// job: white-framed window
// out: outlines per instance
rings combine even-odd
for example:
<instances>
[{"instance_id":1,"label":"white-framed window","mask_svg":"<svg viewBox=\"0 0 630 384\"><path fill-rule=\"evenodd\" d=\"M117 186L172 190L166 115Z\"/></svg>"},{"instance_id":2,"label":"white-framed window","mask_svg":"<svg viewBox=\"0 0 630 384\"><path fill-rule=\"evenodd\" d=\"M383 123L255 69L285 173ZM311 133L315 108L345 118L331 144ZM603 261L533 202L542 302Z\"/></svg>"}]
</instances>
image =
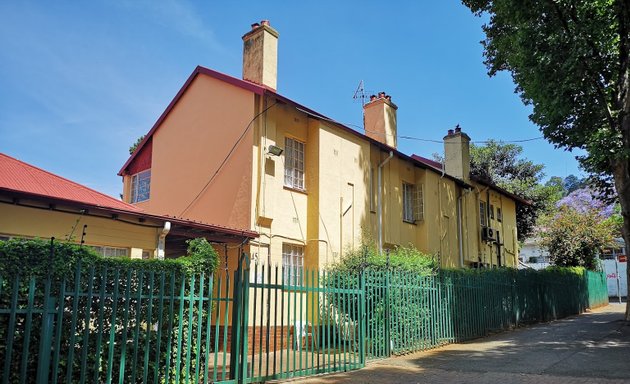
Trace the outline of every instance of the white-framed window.
<instances>
[{"instance_id":1,"label":"white-framed window","mask_svg":"<svg viewBox=\"0 0 630 384\"><path fill-rule=\"evenodd\" d=\"M103 246L90 246L90 248L94 249L96 252L105 257L128 257L129 253L127 248L123 248Z\"/></svg>"},{"instance_id":2,"label":"white-framed window","mask_svg":"<svg viewBox=\"0 0 630 384\"><path fill-rule=\"evenodd\" d=\"M487 220L487 215L486 202L484 201L480 201L479 204L480 224L482 227L486 227L488 223Z\"/></svg>"},{"instance_id":3,"label":"white-framed window","mask_svg":"<svg viewBox=\"0 0 630 384\"><path fill-rule=\"evenodd\" d=\"M403 182L402 191L403 189L403 221L411 223L423 220L423 192L422 185L415 185Z\"/></svg>"},{"instance_id":4,"label":"white-framed window","mask_svg":"<svg viewBox=\"0 0 630 384\"><path fill-rule=\"evenodd\" d=\"M132 176L131 183L131 203L141 202L148 200L150 196L150 191L151 171L150 169L138 173Z\"/></svg>"},{"instance_id":5,"label":"white-framed window","mask_svg":"<svg viewBox=\"0 0 630 384\"><path fill-rule=\"evenodd\" d=\"M302 285L303 281L304 261L304 247L300 245L284 243L282 252L283 258L283 276L285 285L294 286Z\"/></svg>"},{"instance_id":6,"label":"white-framed window","mask_svg":"<svg viewBox=\"0 0 630 384\"><path fill-rule=\"evenodd\" d=\"M299 141L287 137L285 140L285 172L284 185L288 187L300 190L305 190L304 173L304 154L305 144Z\"/></svg>"}]
</instances>

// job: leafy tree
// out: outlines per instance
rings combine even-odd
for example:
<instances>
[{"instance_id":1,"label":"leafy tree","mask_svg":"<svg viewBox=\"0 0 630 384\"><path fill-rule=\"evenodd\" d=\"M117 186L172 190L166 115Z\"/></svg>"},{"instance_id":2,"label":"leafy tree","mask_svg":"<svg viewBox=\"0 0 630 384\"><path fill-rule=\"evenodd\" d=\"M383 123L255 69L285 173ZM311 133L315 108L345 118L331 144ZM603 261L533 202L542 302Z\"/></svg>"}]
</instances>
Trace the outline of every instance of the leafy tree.
<instances>
[{"instance_id":1,"label":"leafy tree","mask_svg":"<svg viewBox=\"0 0 630 384\"><path fill-rule=\"evenodd\" d=\"M567 204L561 206L555 214L543 219L540 233L542 246L548 250L553 264L565 267L574 267L578 266L593 270L597 269L597 255L603 248L614 244L615 223L604 219L602 212L595 207L589 207L584 210L580 210L573 206Z\"/></svg>"},{"instance_id":2,"label":"leafy tree","mask_svg":"<svg viewBox=\"0 0 630 384\"><path fill-rule=\"evenodd\" d=\"M584 179L580 179L576 176L574 175L570 175L565 178L563 183L567 193L570 193L586 186L586 182Z\"/></svg>"},{"instance_id":3,"label":"leafy tree","mask_svg":"<svg viewBox=\"0 0 630 384\"><path fill-rule=\"evenodd\" d=\"M144 139L146 135L142 135L137 139L133 145L129 147L129 154L131 155L134 153L138 146Z\"/></svg>"},{"instance_id":4,"label":"leafy tree","mask_svg":"<svg viewBox=\"0 0 630 384\"><path fill-rule=\"evenodd\" d=\"M564 180L560 177L556 176L552 176L545 184L545 186L547 186L552 187L556 189L564 196L566 195L566 190Z\"/></svg>"},{"instance_id":5,"label":"leafy tree","mask_svg":"<svg viewBox=\"0 0 630 384\"><path fill-rule=\"evenodd\" d=\"M534 0L530 1L512 0L462 0L476 16L489 15L489 20L483 27L486 37L483 42L485 62L491 76L501 71L509 71L524 103L534 107L530 119L540 127L545 137L559 147L567 149L582 148L588 154L579 158L583 168L591 174L591 179L606 196L614 196L614 190L619 196L621 214L624 220L623 231L626 244L630 244L630 6L625 0ZM626 319L630 321L630 302L626 310Z\"/></svg>"},{"instance_id":6,"label":"leafy tree","mask_svg":"<svg viewBox=\"0 0 630 384\"><path fill-rule=\"evenodd\" d=\"M531 235L535 227L537 218L542 214L552 209L556 201L562 197L562 191L555 185L542 184L544 164L536 164L522 156L523 148L518 145L501 143L490 139L484 146L471 145L471 176L493 183L532 202L531 205L517 204L517 227L519 240L524 240Z\"/></svg>"}]
</instances>

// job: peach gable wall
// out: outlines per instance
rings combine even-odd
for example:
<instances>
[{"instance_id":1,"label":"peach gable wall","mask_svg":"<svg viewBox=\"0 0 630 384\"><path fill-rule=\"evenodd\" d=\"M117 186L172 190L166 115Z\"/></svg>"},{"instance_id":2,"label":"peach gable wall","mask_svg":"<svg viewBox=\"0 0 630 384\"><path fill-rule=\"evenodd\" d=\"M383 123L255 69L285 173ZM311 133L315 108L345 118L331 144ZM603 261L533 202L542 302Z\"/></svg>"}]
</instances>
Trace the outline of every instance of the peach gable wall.
<instances>
[{"instance_id":1,"label":"peach gable wall","mask_svg":"<svg viewBox=\"0 0 630 384\"><path fill-rule=\"evenodd\" d=\"M250 92L204 75L199 74L189 88L154 134L150 199L138 205L152 213L180 216L209 223L241 228L250 228L252 161L252 129L250 128L211 183L206 186L247 126L254 115L254 95ZM129 188L129 177L125 177L126 192ZM200 197L186 210L187 206L201 193Z\"/></svg>"}]
</instances>

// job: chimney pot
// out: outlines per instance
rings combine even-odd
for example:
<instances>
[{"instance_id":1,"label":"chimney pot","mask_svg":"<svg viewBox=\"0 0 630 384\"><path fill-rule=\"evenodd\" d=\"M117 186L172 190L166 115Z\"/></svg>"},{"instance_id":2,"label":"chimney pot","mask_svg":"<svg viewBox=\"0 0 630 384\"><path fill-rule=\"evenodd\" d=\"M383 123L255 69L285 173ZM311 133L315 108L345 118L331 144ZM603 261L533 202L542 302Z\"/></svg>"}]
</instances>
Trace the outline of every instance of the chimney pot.
<instances>
[{"instance_id":1,"label":"chimney pot","mask_svg":"<svg viewBox=\"0 0 630 384\"><path fill-rule=\"evenodd\" d=\"M377 96L375 95L370 95L370 101L372 101L376 100Z\"/></svg>"},{"instance_id":2,"label":"chimney pot","mask_svg":"<svg viewBox=\"0 0 630 384\"><path fill-rule=\"evenodd\" d=\"M261 25L268 26L270 26L270 24L269 20L262 20L261 23Z\"/></svg>"},{"instance_id":3,"label":"chimney pot","mask_svg":"<svg viewBox=\"0 0 630 384\"><path fill-rule=\"evenodd\" d=\"M258 23L255 23L251 24L252 31L253 30L257 29L260 25Z\"/></svg>"},{"instance_id":4,"label":"chimney pot","mask_svg":"<svg viewBox=\"0 0 630 384\"><path fill-rule=\"evenodd\" d=\"M449 136L454 134L454 130L453 129L449 129L448 132L448 134Z\"/></svg>"},{"instance_id":5,"label":"chimney pot","mask_svg":"<svg viewBox=\"0 0 630 384\"><path fill-rule=\"evenodd\" d=\"M379 92L378 95L379 98L383 98L387 95L386 94L383 90L382 92Z\"/></svg>"},{"instance_id":6,"label":"chimney pot","mask_svg":"<svg viewBox=\"0 0 630 384\"><path fill-rule=\"evenodd\" d=\"M455 131L456 133L460 133L461 132L461 128L458 123L456 127L455 126Z\"/></svg>"}]
</instances>

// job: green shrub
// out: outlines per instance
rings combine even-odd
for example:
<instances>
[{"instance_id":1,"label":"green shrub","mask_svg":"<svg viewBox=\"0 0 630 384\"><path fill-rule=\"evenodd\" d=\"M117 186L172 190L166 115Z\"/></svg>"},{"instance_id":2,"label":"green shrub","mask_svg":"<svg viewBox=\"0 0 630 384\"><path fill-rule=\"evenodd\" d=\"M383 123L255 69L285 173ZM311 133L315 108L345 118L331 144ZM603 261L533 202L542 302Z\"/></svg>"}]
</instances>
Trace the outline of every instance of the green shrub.
<instances>
[{"instance_id":1,"label":"green shrub","mask_svg":"<svg viewBox=\"0 0 630 384\"><path fill-rule=\"evenodd\" d=\"M209 280L218 266L218 255L205 239L193 239L188 242L187 255L178 259L148 260L101 257L90 248L66 243L37 240L14 239L0 243L0 308L10 308L13 291L17 289L18 307L24 308L31 299L33 308L42 308L45 296L45 281L51 281L49 297L53 297L58 309L64 315L55 317L60 354L58 382L76 382L83 371L89 383L105 381L109 353L113 353L113 381L142 382L144 366L148 367L148 380L152 381L155 374L159 375L161 383L167 372L186 375L187 371L173 365L176 355L196 362L198 350L203 357L207 349L203 342L196 348L198 340L204 340L208 330L204 323L210 320L208 302L189 304L203 287L205 296L212 287ZM28 344L27 375L36 376L42 322L36 314L28 335L24 315L18 315L13 336L13 349L10 381L18 380L20 357L15 353ZM3 342L7 341L10 317L0 314L0 361L5 361L7 352ZM123 352L127 356L125 368L121 368ZM86 365L82 367L83 350L86 350ZM69 351L74 351L74 358L70 362Z\"/></svg>"},{"instance_id":2,"label":"green shrub","mask_svg":"<svg viewBox=\"0 0 630 384\"><path fill-rule=\"evenodd\" d=\"M374 243L369 240L362 240L362 244L359 248L347 250L338 262L328 268L330 272L358 272L364 269L369 269L375 271L391 270L413 272L423 275L428 275L433 274L438 271L439 266L435 257L424 253L411 246L403 247L397 247L381 254Z\"/></svg>"},{"instance_id":3,"label":"green shrub","mask_svg":"<svg viewBox=\"0 0 630 384\"><path fill-rule=\"evenodd\" d=\"M188 240L187 254L175 259L151 259L147 260L137 259L102 257L89 247L57 241L53 242L39 239L22 239L16 238L5 241L0 241L0 276L9 277L19 274L23 277L39 277L46 276L50 273L53 278L59 278L72 276L79 261L84 269L92 266L96 268L103 267L114 269L126 269L160 272L173 272L187 276L201 273L212 274L218 266L219 260L217 253L209 242L203 238L197 238Z\"/></svg>"}]
</instances>

